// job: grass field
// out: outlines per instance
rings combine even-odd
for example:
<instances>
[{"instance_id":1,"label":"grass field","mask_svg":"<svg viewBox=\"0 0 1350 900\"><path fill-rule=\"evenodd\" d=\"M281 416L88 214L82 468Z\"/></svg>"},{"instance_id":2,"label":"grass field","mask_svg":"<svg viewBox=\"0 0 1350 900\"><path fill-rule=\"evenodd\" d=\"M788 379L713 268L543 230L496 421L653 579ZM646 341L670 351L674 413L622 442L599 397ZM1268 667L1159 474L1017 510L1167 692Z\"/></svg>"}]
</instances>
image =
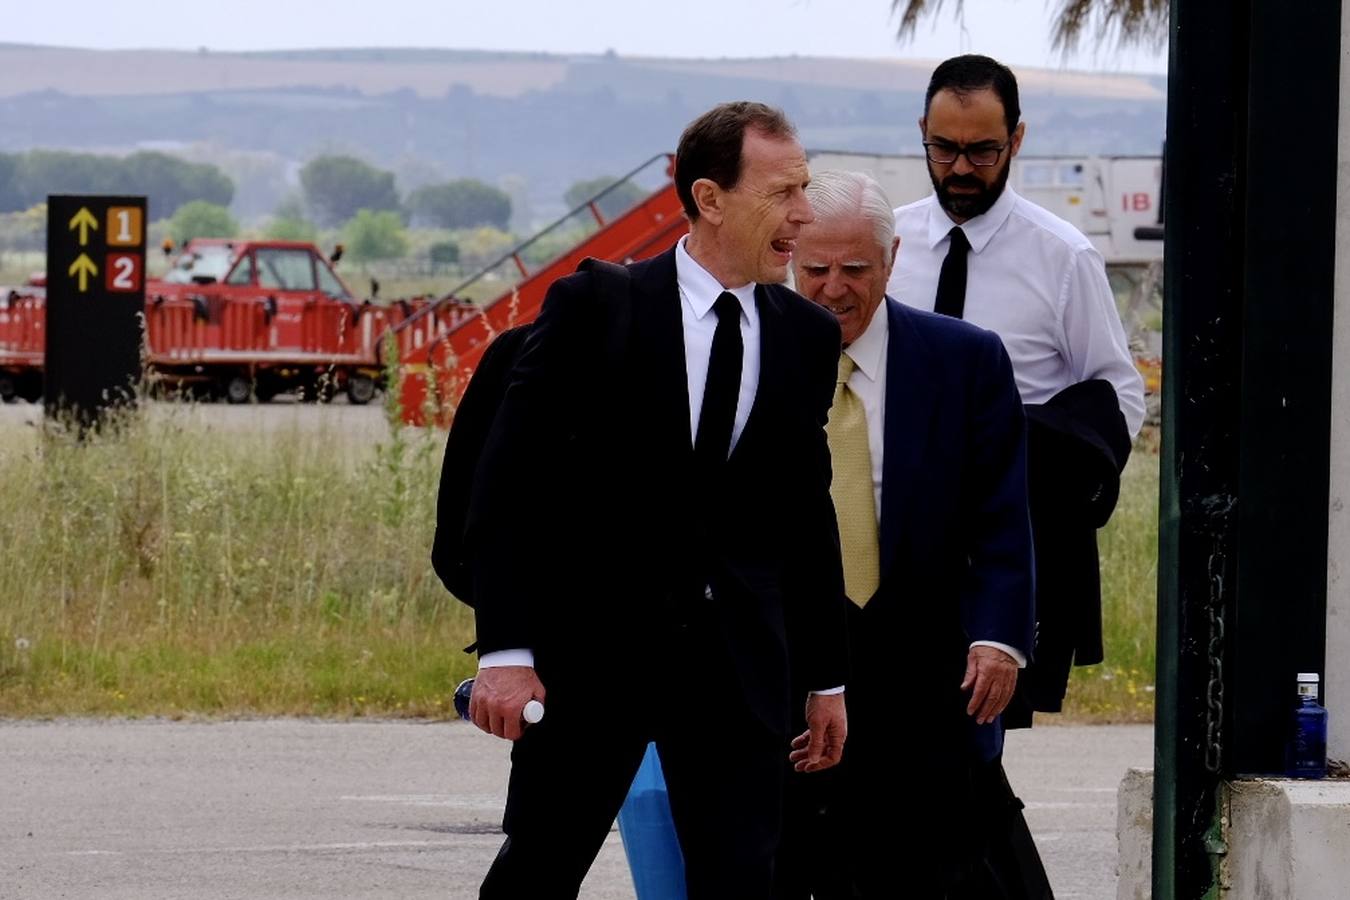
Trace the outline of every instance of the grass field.
<instances>
[{"instance_id":1,"label":"grass field","mask_svg":"<svg viewBox=\"0 0 1350 900\"><path fill-rule=\"evenodd\" d=\"M379 439L318 428L211 429L171 414L138 417L119 433L78 445L65 438L42 438L35 429L9 430L0 437L0 547L0 715L115 714L188 714L443 715L450 687L473 667L461 648L471 640L472 618L437 582L428 562L442 436L404 429Z\"/></svg>"},{"instance_id":2,"label":"grass field","mask_svg":"<svg viewBox=\"0 0 1350 900\"><path fill-rule=\"evenodd\" d=\"M444 591L428 564L443 434L387 427L372 410L349 410L379 427L353 427L340 408L278 407L255 411L265 426L219 425L226 408L157 405L117 431L81 444L25 426L0 429L0 434L0 665L0 716L113 715L190 715L447 716L450 689L473 669L473 659L460 651L472 638L472 615ZM1130 463L1118 513L1101 537L1108 663L1075 671L1067 712L1076 721L1137 721L1151 718L1156 555L1157 455L1141 449Z\"/></svg>"}]
</instances>

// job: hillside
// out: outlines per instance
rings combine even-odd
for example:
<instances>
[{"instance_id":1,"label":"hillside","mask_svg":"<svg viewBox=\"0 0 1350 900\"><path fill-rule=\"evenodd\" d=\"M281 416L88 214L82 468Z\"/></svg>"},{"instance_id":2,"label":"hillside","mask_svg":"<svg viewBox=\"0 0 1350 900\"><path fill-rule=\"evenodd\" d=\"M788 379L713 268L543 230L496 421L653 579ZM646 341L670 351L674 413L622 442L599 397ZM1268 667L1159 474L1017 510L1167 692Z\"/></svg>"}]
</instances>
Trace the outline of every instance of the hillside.
<instances>
[{"instance_id":1,"label":"hillside","mask_svg":"<svg viewBox=\"0 0 1350 900\"><path fill-rule=\"evenodd\" d=\"M323 152L350 152L396 171L404 191L435 179L470 176L501 184L513 193L520 217L538 221L559 209L564 188L577 179L625 171L655 153L671 150L682 126L715 101L757 98L783 107L796 122L807 147L873 152L917 152L922 93L934 61L801 57L699 60L418 49L303 50L257 53L86 50L0 44L0 153L40 147L119 152L142 148L164 149L220 164L236 179L236 212L250 217L270 212L304 160ZM1035 154L1111 152L1157 154L1165 122L1165 77L1019 69L1028 134L1024 152Z\"/></svg>"}]
</instances>

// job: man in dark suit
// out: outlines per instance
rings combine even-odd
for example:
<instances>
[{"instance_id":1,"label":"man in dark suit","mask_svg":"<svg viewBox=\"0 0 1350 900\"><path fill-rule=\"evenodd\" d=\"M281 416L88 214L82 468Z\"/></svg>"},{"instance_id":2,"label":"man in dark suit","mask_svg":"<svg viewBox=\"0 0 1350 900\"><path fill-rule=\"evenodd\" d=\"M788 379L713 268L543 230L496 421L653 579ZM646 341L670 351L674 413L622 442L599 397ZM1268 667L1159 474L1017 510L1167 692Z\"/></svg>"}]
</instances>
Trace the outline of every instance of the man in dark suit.
<instances>
[{"instance_id":1,"label":"man in dark suit","mask_svg":"<svg viewBox=\"0 0 1350 900\"><path fill-rule=\"evenodd\" d=\"M1002 753L1001 714L1033 640L1033 561L1026 488L1024 416L1007 354L996 335L960 321L906 307L884 295L899 244L889 201L874 180L862 173L819 172L808 189L816 220L803 228L793 261L797 290L838 317L843 345L829 429L848 598L851 667L848 678L850 734L842 765L831 773L792 775L778 895L784 898L896 898L998 897L972 879L989 836L983 794Z\"/></svg>"},{"instance_id":2,"label":"man in dark suit","mask_svg":"<svg viewBox=\"0 0 1350 900\"><path fill-rule=\"evenodd\" d=\"M846 668L843 588L825 432L839 342L839 327L828 314L782 286L800 227L811 221L805 155L782 114L759 103L720 105L687 127L677 151L675 180L691 230L672 251L631 266L630 333L621 363L602 347L608 327L593 274L580 273L556 281L528 336L485 447L465 532L472 572L480 663L470 715L482 729L514 741L502 847L481 888L482 898L573 898L615 817L649 741L658 745L684 858L690 898L768 897L779 826L792 709L804 709L811 741L797 765L814 770L838 762L846 731L842 690ZM525 728L521 710L531 698L546 704L543 722Z\"/></svg>"}]
</instances>

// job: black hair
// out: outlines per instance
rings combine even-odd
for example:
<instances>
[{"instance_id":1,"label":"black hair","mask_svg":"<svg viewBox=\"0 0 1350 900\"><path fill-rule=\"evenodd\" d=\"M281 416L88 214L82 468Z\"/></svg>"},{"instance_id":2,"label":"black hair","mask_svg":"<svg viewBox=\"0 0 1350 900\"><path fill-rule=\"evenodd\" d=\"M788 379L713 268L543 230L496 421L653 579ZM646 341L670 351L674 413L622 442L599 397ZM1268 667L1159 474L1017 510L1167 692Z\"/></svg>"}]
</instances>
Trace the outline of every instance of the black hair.
<instances>
[{"instance_id":1,"label":"black hair","mask_svg":"<svg viewBox=\"0 0 1350 900\"><path fill-rule=\"evenodd\" d=\"M1020 111L1017 79L1008 67L987 56L971 54L951 58L943 62L934 70L927 88L924 104L924 116L927 118L932 99L939 91L949 90L959 95L965 95L985 89L992 89L1003 105L1009 135L1014 132L1020 120Z\"/></svg>"}]
</instances>

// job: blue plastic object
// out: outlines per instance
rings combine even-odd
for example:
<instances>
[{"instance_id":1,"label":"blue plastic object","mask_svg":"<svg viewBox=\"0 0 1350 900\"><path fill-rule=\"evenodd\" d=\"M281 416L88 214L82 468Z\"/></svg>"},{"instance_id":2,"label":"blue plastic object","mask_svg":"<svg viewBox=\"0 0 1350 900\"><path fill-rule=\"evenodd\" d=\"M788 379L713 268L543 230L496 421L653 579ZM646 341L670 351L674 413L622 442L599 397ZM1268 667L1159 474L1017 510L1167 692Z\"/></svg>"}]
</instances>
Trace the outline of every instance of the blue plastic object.
<instances>
[{"instance_id":1,"label":"blue plastic object","mask_svg":"<svg viewBox=\"0 0 1350 900\"><path fill-rule=\"evenodd\" d=\"M687 896L682 855L675 829L666 786L655 745L650 743L642 763L618 815L618 826L629 864L638 900L686 900Z\"/></svg>"}]
</instances>

